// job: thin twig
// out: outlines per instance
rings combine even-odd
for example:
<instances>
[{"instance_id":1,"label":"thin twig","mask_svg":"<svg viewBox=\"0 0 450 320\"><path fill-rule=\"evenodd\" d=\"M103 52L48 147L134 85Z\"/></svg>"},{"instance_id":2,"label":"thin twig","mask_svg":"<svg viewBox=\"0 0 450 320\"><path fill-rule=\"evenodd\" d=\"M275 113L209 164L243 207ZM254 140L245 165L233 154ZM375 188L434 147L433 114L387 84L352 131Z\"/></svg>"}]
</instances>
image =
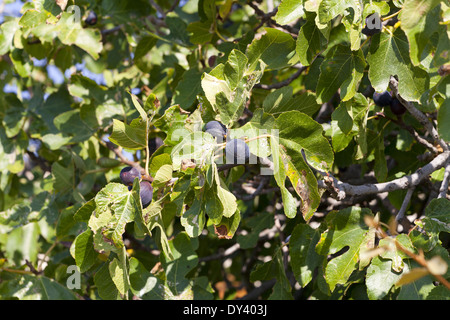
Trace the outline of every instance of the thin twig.
<instances>
[{"instance_id":1,"label":"thin twig","mask_svg":"<svg viewBox=\"0 0 450 320\"><path fill-rule=\"evenodd\" d=\"M435 171L445 166L450 157L450 152L447 151L440 154L429 163L423 167L418 169L412 174L387 182L374 184L352 185L338 180L329 173L325 173L318 171L325 176L329 177L332 181L335 188L347 196L360 195L375 194L385 192L391 192L397 190L410 188L417 185L428 176ZM319 179L318 183L320 188L328 189L325 181Z\"/></svg>"},{"instance_id":2,"label":"thin twig","mask_svg":"<svg viewBox=\"0 0 450 320\"><path fill-rule=\"evenodd\" d=\"M397 119L389 118L385 116L385 118L390 120L409 132L417 142L421 144L435 154L439 153L438 149L432 144L424 138L419 135L414 129L413 127L405 124L401 119Z\"/></svg>"},{"instance_id":3,"label":"thin twig","mask_svg":"<svg viewBox=\"0 0 450 320\"><path fill-rule=\"evenodd\" d=\"M440 138L439 134L436 129L426 115L416 108L411 102L407 101L400 96L398 92L398 80L391 76L389 84L394 95L400 102L410 113L414 118L420 122L431 135L436 144L440 145L445 152L449 150L448 146L445 141Z\"/></svg>"},{"instance_id":4,"label":"thin twig","mask_svg":"<svg viewBox=\"0 0 450 320\"><path fill-rule=\"evenodd\" d=\"M439 192L438 198L445 198L448 191L449 184L450 180L450 159L447 163L444 175L443 180L440 187Z\"/></svg>"},{"instance_id":5,"label":"thin twig","mask_svg":"<svg viewBox=\"0 0 450 320\"><path fill-rule=\"evenodd\" d=\"M397 239L390 236L382 229L381 224L373 219L367 218L366 222L369 226L374 227L376 231L379 238L388 240L393 242L397 249L401 251L421 265L422 267L426 268L428 272L447 288L450 289L450 284L445 278L438 274L434 274L428 263L425 259L422 253L416 254L403 246Z\"/></svg>"},{"instance_id":6,"label":"thin twig","mask_svg":"<svg viewBox=\"0 0 450 320\"><path fill-rule=\"evenodd\" d=\"M150 2L151 6L155 8L156 11L160 14L163 19L166 17L166 13L164 11L154 0L150 0Z\"/></svg>"},{"instance_id":7,"label":"thin twig","mask_svg":"<svg viewBox=\"0 0 450 320\"><path fill-rule=\"evenodd\" d=\"M415 189L413 186L412 188L408 189L407 193L399 210L397 214L396 219L397 222L402 221L405 215L406 211L407 208L409 204L413 193Z\"/></svg>"},{"instance_id":8,"label":"thin twig","mask_svg":"<svg viewBox=\"0 0 450 320\"><path fill-rule=\"evenodd\" d=\"M266 89L264 90L278 89L288 85L291 83L300 76L303 72L303 71L307 69L307 67L305 66L301 66L292 76L285 80L280 82L268 85L266 84L257 84L253 87L257 88Z\"/></svg>"},{"instance_id":9,"label":"thin twig","mask_svg":"<svg viewBox=\"0 0 450 320\"><path fill-rule=\"evenodd\" d=\"M118 157L121 162L127 165L135 167L140 171L143 178L144 179L153 182L153 177L151 177L146 169L140 166L140 164L131 160L130 160L123 155L122 150L121 148L117 147L113 144L110 142L106 142L101 139L97 137L97 141L98 140L100 144L114 152L114 154Z\"/></svg>"}]
</instances>

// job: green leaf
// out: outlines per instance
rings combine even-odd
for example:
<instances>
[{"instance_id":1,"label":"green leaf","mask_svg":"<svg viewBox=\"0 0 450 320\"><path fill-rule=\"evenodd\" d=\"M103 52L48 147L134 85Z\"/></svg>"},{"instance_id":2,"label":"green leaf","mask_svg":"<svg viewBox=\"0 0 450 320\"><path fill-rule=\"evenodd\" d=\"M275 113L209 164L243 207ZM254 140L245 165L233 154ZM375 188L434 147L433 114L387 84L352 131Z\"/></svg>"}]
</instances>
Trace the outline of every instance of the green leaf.
<instances>
[{"instance_id":1,"label":"green leaf","mask_svg":"<svg viewBox=\"0 0 450 320\"><path fill-rule=\"evenodd\" d=\"M320 234L319 230L312 229L308 224L299 224L294 228L289 241L289 250L291 258L291 264L295 277L300 285L304 287L312 280L315 269L322 265L323 257L316 253L315 248L320 238Z\"/></svg>"},{"instance_id":2,"label":"green leaf","mask_svg":"<svg viewBox=\"0 0 450 320\"><path fill-rule=\"evenodd\" d=\"M371 43L367 60L369 64L369 78L372 85L378 93L387 89L391 75L399 77L398 92L403 98L409 101L415 101L419 102L420 97L429 88L429 77L427 72L418 67L414 67L411 62L409 55L409 48L408 41L404 32L399 28L392 34L382 33L372 36Z\"/></svg>"},{"instance_id":3,"label":"green leaf","mask_svg":"<svg viewBox=\"0 0 450 320\"><path fill-rule=\"evenodd\" d=\"M179 171L182 166L183 160L195 161L195 162L198 167L202 167L210 161L211 157L215 150L216 144L215 140L209 133L201 132L193 132L188 135L184 137L184 139L173 148L171 152L172 164L174 171Z\"/></svg>"},{"instance_id":4,"label":"green leaf","mask_svg":"<svg viewBox=\"0 0 450 320\"><path fill-rule=\"evenodd\" d=\"M25 78L29 77L31 75L32 69L32 64L30 58L26 52L24 50L20 49L13 49L9 56L13 64L16 71L19 75L20 77Z\"/></svg>"},{"instance_id":5,"label":"green leaf","mask_svg":"<svg viewBox=\"0 0 450 320\"><path fill-rule=\"evenodd\" d=\"M323 130L322 126L305 114L297 111L290 111L281 114L276 120L276 124L279 131L279 143L286 148L286 153L292 158L298 158L302 148L310 165L319 170L326 171L330 170L333 164L334 156L330 145L328 141L323 135Z\"/></svg>"},{"instance_id":6,"label":"green leaf","mask_svg":"<svg viewBox=\"0 0 450 320\"><path fill-rule=\"evenodd\" d=\"M301 28L298 35L296 42L296 50L299 56L299 60L304 66L308 66L312 64L316 57L327 48L328 39L325 33L321 30L320 25L316 24L315 19L316 16L308 14L306 22Z\"/></svg>"},{"instance_id":7,"label":"green leaf","mask_svg":"<svg viewBox=\"0 0 450 320\"><path fill-rule=\"evenodd\" d=\"M293 88L290 86L286 86L275 90L268 94L264 100L263 103L264 112L272 114L276 117L280 114L284 112L296 110L306 114L312 116L318 111L321 105L316 102L316 97L314 93L309 91L304 92L300 94L293 95Z\"/></svg>"},{"instance_id":8,"label":"green leaf","mask_svg":"<svg viewBox=\"0 0 450 320\"><path fill-rule=\"evenodd\" d=\"M303 1L291 0L283 0L278 7L278 10L274 18L277 23L282 25L286 25L300 18L304 15Z\"/></svg>"},{"instance_id":9,"label":"green leaf","mask_svg":"<svg viewBox=\"0 0 450 320\"><path fill-rule=\"evenodd\" d=\"M226 218L229 218L234 215L237 210L237 201L235 196L228 189L223 181L220 177L217 169L214 169L214 173L217 196L221 203L222 203L223 211L222 215ZM214 162L211 166L217 166Z\"/></svg>"},{"instance_id":10,"label":"green leaf","mask_svg":"<svg viewBox=\"0 0 450 320\"><path fill-rule=\"evenodd\" d=\"M392 242L389 242L389 240L383 239L379 241L379 247L385 247L389 249L381 253L380 257L384 259L389 259L393 261L391 266L393 271L398 272L402 272L405 266L404 261L409 258L404 252L400 250L393 246ZM406 249L412 252L416 252L410 239L406 234L401 234L396 237L396 241L402 246Z\"/></svg>"},{"instance_id":11,"label":"green leaf","mask_svg":"<svg viewBox=\"0 0 450 320\"><path fill-rule=\"evenodd\" d=\"M271 137L270 142L272 154L273 166L274 167L273 172L276 182L280 189L281 193L285 216L289 218L295 218L297 211L297 205L294 197L289 191L286 187L285 183L286 179L286 170L284 158L284 154L280 151L280 147L277 140L273 137Z\"/></svg>"},{"instance_id":12,"label":"green leaf","mask_svg":"<svg viewBox=\"0 0 450 320\"><path fill-rule=\"evenodd\" d=\"M140 39L136 47L133 60L140 69L145 72L148 72L150 68L146 64L146 58L149 53L156 44L158 40L158 38L154 35L150 33Z\"/></svg>"},{"instance_id":13,"label":"green leaf","mask_svg":"<svg viewBox=\"0 0 450 320\"><path fill-rule=\"evenodd\" d=\"M362 50L352 51L349 47L341 45L334 46L327 54L326 58L322 63L320 67L321 72L319 78L316 89L317 101L320 104L327 102L331 99L338 89L340 89L340 96L343 102L352 98L356 93L363 75L364 69L366 65Z\"/></svg>"},{"instance_id":14,"label":"green leaf","mask_svg":"<svg viewBox=\"0 0 450 320\"><path fill-rule=\"evenodd\" d=\"M331 119L332 117L331 126L332 132L331 134L333 150L336 152L339 152L345 149L358 131L357 127L354 128L354 123L352 118L349 114L345 105L346 104L340 104L335 110L332 114Z\"/></svg>"},{"instance_id":15,"label":"green leaf","mask_svg":"<svg viewBox=\"0 0 450 320\"><path fill-rule=\"evenodd\" d=\"M146 147L147 138L145 129L137 127L133 127L119 120L113 119L113 129L112 133L109 137L110 141L124 148L134 150L141 149Z\"/></svg>"},{"instance_id":16,"label":"green leaf","mask_svg":"<svg viewBox=\"0 0 450 320\"><path fill-rule=\"evenodd\" d=\"M22 275L11 280L5 281L0 284L0 298L3 300L14 298L21 300L75 300L76 297L72 291L50 278L43 276Z\"/></svg>"},{"instance_id":17,"label":"green leaf","mask_svg":"<svg viewBox=\"0 0 450 320\"><path fill-rule=\"evenodd\" d=\"M293 298L291 293L291 289L289 281L285 273L282 252L281 248L276 248L271 260L262 264L258 266L251 272L250 277L250 281L255 282L253 281L259 280L263 281L268 280L275 278L277 280L271 294L268 299L271 300L292 300Z\"/></svg>"},{"instance_id":18,"label":"green leaf","mask_svg":"<svg viewBox=\"0 0 450 320\"><path fill-rule=\"evenodd\" d=\"M339 211L332 211L327 215L326 220L328 226L328 230L321 234L321 238L316 248L316 252L322 255L334 254L343 249L348 248L346 252L328 261L325 271L325 278L332 292L338 284L345 284L349 277L356 267L359 260L359 256L360 248L366 243L370 241L368 229L364 221L364 215L372 215L370 210L366 208L354 207L350 207Z\"/></svg>"},{"instance_id":19,"label":"green leaf","mask_svg":"<svg viewBox=\"0 0 450 320\"><path fill-rule=\"evenodd\" d=\"M319 5L318 11L318 15L320 23L326 23L330 21L334 18L339 15L344 15L348 8L352 8L355 13L355 17L360 15L361 8L361 4L356 0L322 0Z\"/></svg>"},{"instance_id":20,"label":"green leaf","mask_svg":"<svg viewBox=\"0 0 450 320\"><path fill-rule=\"evenodd\" d=\"M258 83L264 72L264 65L260 61L256 61L258 69L247 67L247 59L245 55L237 50L233 50L230 54L225 64L220 64L209 73L204 73L202 77L201 85L207 99L215 112L219 114L220 120L225 126L230 127L237 121L242 114L245 107L245 103L250 97L253 86Z\"/></svg>"},{"instance_id":21,"label":"green leaf","mask_svg":"<svg viewBox=\"0 0 450 320\"><path fill-rule=\"evenodd\" d=\"M24 225L13 230L8 234L5 245L5 257L19 265L23 261L28 260L34 264L37 260L37 256L39 251L39 247L38 238L40 235L38 222L33 222Z\"/></svg>"},{"instance_id":22,"label":"green leaf","mask_svg":"<svg viewBox=\"0 0 450 320\"><path fill-rule=\"evenodd\" d=\"M402 28L411 29L415 27L427 14L429 12L442 1L436 0L431 0L427 1L419 0L405 0L402 8L402 12L399 17L401 22Z\"/></svg>"},{"instance_id":23,"label":"green leaf","mask_svg":"<svg viewBox=\"0 0 450 320\"><path fill-rule=\"evenodd\" d=\"M217 189L213 187L212 188L208 188L205 190L203 207L204 205L204 210L208 216L208 217L213 224L217 224L221 222L223 215L224 208L220 199L216 191ZM216 168L214 165L214 170L216 170Z\"/></svg>"},{"instance_id":24,"label":"green leaf","mask_svg":"<svg viewBox=\"0 0 450 320\"><path fill-rule=\"evenodd\" d=\"M190 68L184 72L182 78L175 89L173 98L171 103L180 105L181 108L186 109L190 108L197 98L197 96L202 90L201 84L202 72L196 68Z\"/></svg>"},{"instance_id":25,"label":"green leaf","mask_svg":"<svg viewBox=\"0 0 450 320\"><path fill-rule=\"evenodd\" d=\"M102 267L94 274L94 282L97 288L98 293L101 298L105 300L119 300L120 296L119 292L116 286L111 277L109 270L109 263L107 262L102 265Z\"/></svg>"},{"instance_id":26,"label":"green leaf","mask_svg":"<svg viewBox=\"0 0 450 320\"><path fill-rule=\"evenodd\" d=\"M228 130L228 137L231 139L238 139L244 137L254 140L247 142L251 154L250 163L252 162L252 156L255 155L259 157L268 157L271 153L270 147L268 142L268 138L262 136L270 134L271 130L274 128L275 120L272 116L265 114L262 109L256 109L253 113L252 119L244 125L236 129L232 129Z\"/></svg>"},{"instance_id":27,"label":"green leaf","mask_svg":"<svg viewBox=\"0 0 450 320\"><path fill-rule=\"evenodd\" d=\"M270 70L278 69L290 66L294 64L299 60L295 50L296 48L295 40L287 33L277 29L271 28L265 28L266 33L262 35L260 39L255 39L249 46L246 52L246 55L248 59L249 66L248 68L250 72L257 68L259 59L260 59L267 65L267 69L272 69Z\"/></svg>"},{"instance_id":28,"label":"green leaf","mask_svg":"<svg viewBox=\"0 0 450 320\"><path fill-rule=\"evenodd\" d=\"M132 192L129 192L127 186L117 183L110 183L99 191L95 197L96 207L95 215L92 215L89 221L89 225L93 232L101 234L105 242L110 241L116 248L122 248L123 244L122 235L125 230L125 225L130 222L134 221L136 212L140 212L140 199L135 196Z\"/></svg>"},{"instance_id":29,"label":"green leaf","mask_svg":"<svg viewBox=\"0 0 450 320\"><path fill-rule=\"evenodd\" d=\"M192 238L197 237L202 233L205 223L205 213L202 209L202 201L204 200L199 197L194 200L193 204L189 208L189 209L184 212L180 220L182 225L185 229L187 234Z\"/></svg>"},{"instance_id":30,"label":"green leaf","mask_svg":"<svg viewBox=\"0 0 450 320\"><path fill-rule=\"evenodd\" d=\"M443 198L433 199L425 209L425 217L424 217L414 223L420 226L429 237L429 245L433 247L441 241L439 235L441 232L450 233L450 200Z\"/></svg>"},{"instance_id":31,"label":"green leaf","mask_svg":"<svg viewBox=\"0 0 450 320\"><path fill-rule=\"evenodd\" d=\"M196 249L195 240L190 238L186 233L179 233L175 238L169 241L170 247L173 253L174 259L170 261L164 261L163 265L166 277L166 285L174 297L175 296L183 297L186 299L190 298L192 299L191 284L190 280L186 278L187 273L197 266L198 262L198 258L195 249Z\"/></svg>"},{"instance_id":32,"label":"green leaf","mask_svg":"<svg viewBox=\"0 0 450 320\"><path fill-rule=\"evenodd\" d=\"M16 32L19 28L18 20L16 19L12 19L14 20L6 21L0 25L0 55L3 55L14 49L13 43L13 39Z\"/></svg>"},{"instance_id":33,"label":"green leaf","mask_svg":"<svg viewBox=\"0 0 450 320\"><path fill-rule=\"evenodd\" d=\"M114 258L110 263L108 269L109 267L109 271L111 278L120 294L123 296L126 294L129 289L129 280L127 274L126 265L124 265L123 261L119 262L118 258Z\"/></svg>"},{"instance_id":34,"label":"green leaf","mask_svg":"<svg viewBox=\"0 0 450 320\"><path fill-rule=\"evenodd\" d=\"M355 159L359 160L366 156L368 151L367 134L367 118L369 111L369 104L365 96L360 93L356 93L354 97L349 101L341 102L338 108L333 112L332 119L333 120L332 125L333 130L332 137L334 150L337 152L346 148L352 137L356 137L357 147Z\"/></svg>"},{"instance_id":35,"label":"green leaf","mask_svg":"<svg viewBox=\"0 0 450 320\"><path fill-rule=\"evenodd\" d=\"M408 22L409 16L406 20L406 25L401 13L400 18L402 22L401 26L405 33L408 39L410 47L410 56L412 63L417 67L423 59L424 61L426 57L435 53L431 50L434 46L432 41L434 33L438 32L440 15L440 7L436 7L423 16L413 25L409 25Z\"/></svg>"},{"instance_id":36,"label":"green leaf","mask_svg":"<svg viewBox=\"0 0 450 320\"><path fill-rule=\"evenodd\" d=\"M164 144L169 146L173 146L177 144L187 135L191 133L185 126L188 116L186 112L181 109L179 105L174 105L165 110L164 114L154 122L155 127L160 129L166 134L166 138L164 140Z\"/></svg>"},{"instance_id":37,"label":"green leaf","mask_svg":"<svg viewBox=\"0 0 450 320\"><path fill-rule=\"evenodd\" d=\"M74 251L75 257L74 257L78 268L79 268L81 273L85 272L91 268L95 262L98 254L94 249L93 242L93 235L92 230L88 229L76 237L75 242L75 247Z\"/></svg>"},{"instance_id":38,"label":"green leaf","mask_svg":"<svg viewBox=\"0 0 450 320\"><path fill-rule=\"evenodd\" d=\"M214 34L211 29L211 22L209 21L204 22L198 21L197 22L193 22L188 25L186 30L190 33L189 40L192 44L195 44L200 45L205 44L211 41L214 35Z\"/></svg>"},{"instance_id":39,"label":"green leaf","mask_svg":"<svg viewBox=\"0 0 450 320\"><path fill-rule=\"evenodd\" d=\"M372 259L372 260L370 265L367 270L366 284L367 286L367 294L371 300L379 300L384 298L389 292L392 287L401 277L401 273L395 272L392 268L393 261L380 258L381 257L376 257Z\"/></svg>"},{"instance_id":40,"label":"green leaf","mask_svg":"<svg viewBox=\"0 0 450 320\"><path fill-rule=\"evenodd\" d=\"M74 187L75 178L74 177L74 164L71 162L69 166L67 168L62 166L58 162L54 162L52 166L52 173L54 177L54 185L53 183L54 188L60 192L68 191Z\"/></svg>"},{"instance_id":41,"label":"green leaf","mask_svg":"<svg viewBox=\"0 0 450 320\"><path fill-rule=\"evenodd\" d=\"M227 82L229 87L233 90L237 87L239 83L242 79L247 68L248 60L244 53L240 52L239 50L233 49L229 55L227 61L224 66L223 73L224 77Z\"/></svg>"},{"instance_id":42,"label":"green leaf","mask_svg":"<svg viewBox=\"0 0 450 320\"><path fill-rule=\"evenodd\" d=\"M206 73L203 74L201 84L206 97L213 107L216 106L216 95L222 93L226 96L228 100L232 100L232 91L228 84L224 79L220 79L216 77Z\"/></svg>"}]
</instances>

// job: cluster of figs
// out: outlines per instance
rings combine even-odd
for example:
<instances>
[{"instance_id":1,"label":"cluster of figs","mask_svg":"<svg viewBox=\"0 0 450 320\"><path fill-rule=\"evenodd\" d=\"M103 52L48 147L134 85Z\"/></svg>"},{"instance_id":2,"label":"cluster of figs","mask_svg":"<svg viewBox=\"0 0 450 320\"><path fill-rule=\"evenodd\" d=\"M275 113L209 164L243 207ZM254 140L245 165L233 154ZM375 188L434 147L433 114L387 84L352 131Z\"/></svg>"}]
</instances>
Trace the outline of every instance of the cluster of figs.
<instances>
[{"instance_id":1,"label":"cluster of figs","mask_svg":"<svg viewBox=\"0 0 450 320\"><path fill-rule=\"evenodd\" d=\"M210 134L219 141L226 141L225 152L226 160L228 164L241 164L248 163L250 156L250 152L249 148L247 144L244 140L240 139L232 139L228 140L226 139L227 133L227 129L225 125L218 121L213 120L207 123L205 127L205 132Z\"/></svg>"},{"instance_id":2,"label":"cluster of figs","mask_svg":"<svg viewBox=\"0 0 450 320\"><path fill-rule=\"evenodd\" d=\"M140 180L140 196L143 208L145 208L151 203L153 196L153 188L150 182L146 180L141 180L142 176L140 171L138 168L131 166L127 166L122 169L120 173L120 178L122 183L127 186L129 191L131 191L133 183L136 177ZM249 148L245 141L240 139L232 139L226 142L225 151L226 159L228 164L241 164L248 163L250 156ZM226 139L227 131L226 127L218 121L209 121L205 127L205 131L220 141L224 141Z\"/></svg>"}]
</instances>

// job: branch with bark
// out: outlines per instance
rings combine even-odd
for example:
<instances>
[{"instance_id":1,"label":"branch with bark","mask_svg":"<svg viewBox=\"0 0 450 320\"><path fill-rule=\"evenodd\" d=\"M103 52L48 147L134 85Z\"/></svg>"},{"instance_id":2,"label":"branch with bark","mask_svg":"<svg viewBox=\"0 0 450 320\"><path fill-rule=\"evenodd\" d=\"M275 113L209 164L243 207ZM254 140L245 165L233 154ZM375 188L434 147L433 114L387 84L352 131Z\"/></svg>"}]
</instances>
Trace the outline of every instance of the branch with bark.
<instances>
[{"instance_id":1,"label":"branch with bark","mask_svg":"<svg viewBox=\"0 0 450 320\"><path fill-rule=\"evenodd\" d=\"M421 183L424 179L437 170L445 166L450 157L450 151L446 151L437 156L428 164L414 172L413 174L404 176L394 180L382 183L357 185L352 185L338 180L329 173L321 173L328 178L325 179L332 180L333 193L340 193L342 198L343 195L347 196L369 194L374 194L386 192L391 192L397 190L402 190L414 187ZM318 181L320 188L326 189L330 188L330 184L327 184L323 179Z\"/></svg>"},{"instance_id":2,"label":"branch with bark","mask_svg":"<svg viewBox=\"0 0 450 320\"><path fill-rule=\"evenodd\" d=\"M389 85L391 89L393 94L409 112L414 118L420 122L433 138L435 145L440 145L442 150L446 151L450 150L447 144L443 139L441 139L437 130L427 116L419 110L410 102L405 100L401 96L398 92L398 80L394 77L391 76Z\"/></svg>"}]
</instances>

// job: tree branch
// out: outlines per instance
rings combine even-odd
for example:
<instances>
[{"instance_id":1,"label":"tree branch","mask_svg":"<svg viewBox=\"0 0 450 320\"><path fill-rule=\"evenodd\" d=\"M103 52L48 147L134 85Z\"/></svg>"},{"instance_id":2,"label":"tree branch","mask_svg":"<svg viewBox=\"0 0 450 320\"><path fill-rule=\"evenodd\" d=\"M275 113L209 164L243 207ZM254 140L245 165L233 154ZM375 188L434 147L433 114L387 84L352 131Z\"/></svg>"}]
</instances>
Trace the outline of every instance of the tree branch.
<instances>
[{"instance_id":1,"label":"tree branch","mask_svg":"<svg viewBox=\"0 0 450 320\"><path fill-rule=\"evenodd\" d=\"M412 188L408 189L407 193L399 210L397 214L396 219L397 222L402 221L405 215L406 211L407 208L409 204L413 193L415 189L413 186Z\"/></svg>"},{"instance_id":2,"label":"tree branch","mask_svg":"<svg viewBox=\"0 0 450 320\"><path fill-rule=\"evenodd\" d=\"M341 196L345 196L373 194L385 192L391 192L397 190L410 188L416 186L429 175L435 171L445 166L450 157L450 151L447 151L440 154L429 163L412 174L388 182L373 184L353 185L339 181L330 174L320 172L326 176L328 180L332 180L333 187L335 188L334 192L339 191ZM323 179L318 181L320 188L328 189L327 183Z\"/></svg>"},{"instance_id":3,"label":"tree branch","mask_svg":"<svg viewBox=\"0 0 450 320\"><path fill-rule=\"evenodd\" d=\"M448 190L450 179L450 158L449 161L447 163L443 179L439 192L438 198L445 198Z\"/></svg>"},{"instance_id":4,"label":"tree branch","mask_svg":"<svg viewBox=\"0 0 450 320\"><path fill-rule=\"evenodd\" d=\"M400 96L398 92L398 80L391 76L389 85L394 95L405 107L409 111L411 115L419 121L431 135L435 143L440 145L445 152L449 150L448 146L445 141L440 138L438 133L436 129L426 115L416 108L411 102L407 101Z\"/></svg>"},{"instance_id":5,"label":"tree branch","mask_svg":"<svg viewBox=\"0 0 450 320\"><path fill-rule=\"evenodd\" d=\"M421 137L417 131L415 131L413 127L406 124L401 120L403 119L395 119L386 117L383 115L386 119L390 120L402 128L408 131L415 140L426 148L433 152L434 154L438 154L439 152L437 148L423 137Z\"/></svg>"},{"instance_id":6,"label":"tree branch","mask_svg":"<svg viewBox=\"0 0 450 320\"><path fill-rule=\"evenodd\" d=\"M300 76L303 72L303 71L307 69L307 67L305 66L301 66L292 76L285 80L278 83L270 84L272 85L261 84L259 83L254 86L256 88L261 88L266 90L277 89L288 85L291 83Z\"/></svg>"},{"instance_id":7,"label":"tree branch","mask_svg":"<svg viewBox=\"0 0 450 320\"><path fill-rule=\"evenodd\" d=\"M147 172L145 168L141 167L139 163L137 162L132 161L127 158L122 154L122 150L112 143L108 141L107 143L99 138L98 139L98 140L101 144L109 149L114 152L114 154L118 157L121 162L127 165L135 167L140 170L143 179L148 181L153 182L153 177L150 176Z\"/></svg>"}]
</instances>

